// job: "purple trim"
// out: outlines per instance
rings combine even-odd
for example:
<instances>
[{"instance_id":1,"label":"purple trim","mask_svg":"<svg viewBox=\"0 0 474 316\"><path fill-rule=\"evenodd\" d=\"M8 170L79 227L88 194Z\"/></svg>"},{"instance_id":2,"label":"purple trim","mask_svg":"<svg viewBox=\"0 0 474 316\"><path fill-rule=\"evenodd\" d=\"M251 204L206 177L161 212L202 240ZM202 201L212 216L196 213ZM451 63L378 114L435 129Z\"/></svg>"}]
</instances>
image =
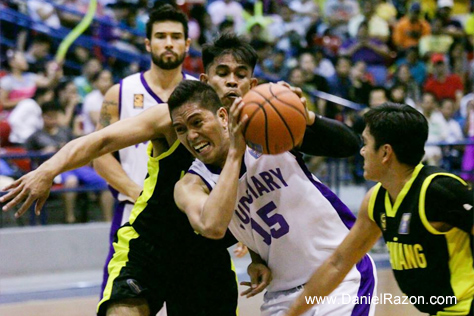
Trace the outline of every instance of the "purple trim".
<instances>
[{"instance_id":1,"label":"purple trim","mask_svg":"<svg viewBox=\"0 0 474 316\"><path fill-rule=\"evenodd\" d=\"M119 101L118 108L119 118L121 118L122 99L122 94L123 80L120 80L119 85Z\"/></svg>"},{"instance_id":2,"label":"purple trim","mask_svg":"<svg viewBox=\"0 0 474 316\"><path fill-rule=\"evenodd\" d=\"M313 184L331 204L335 210L346 227L349 229L354 225L356 219L354 215L350 210L332 191L319 181L315 180L313 176L306 166L299 153L293 153L295 156L298 163L308 178Z\"/></svg>"},{"instance_id":3,"label":"purple trim","mask_svg":"<svg viewBox=\"0 0 474 316\"><path fill-rule=\"evenodd\" d=\"M114 199L118 200L118 198L119 192L111 186L109 184L108 187L110 191L114 198Z\"/></svg>"},{"instance_id":4,"label":"purple trim","mask_svg":"<svg viewBox=\"0 0 474 316\"><path fill-rule=\"evenodd\" d=\"M374 274L374 270L372 262L368 255L366 255L355 265L361 276L360 284L358 292L359 302L364 302L363 304L361 303L355 305L351 315L356 316L368 316L369 314L371 305L366 302L368 298L372 299L374 297L375 279ZM366 297L363 299L360 297Z\"/></svg>"},{"instance_id":5,"label":"purple trim","mask_svg":"<svg viewBox=\"0 0 474 316\"><path fill-rule=\"evenodd\" d=\"M107 283L109 275L108 272L108 265L113 256L114 252L113 243L116 233L121 226L124 210L126 204L131 202L120 202L116 204L115 209L113 215L109 237L109 252L106 259L103 271L103 282L102 282L100 298L101 300L103 297L103 292Z\"/></svg>"},{"instance_id":6,"label":"purple trim","mask_svg":"<svg viewBox=\"0 0 474 316\"><path fill-rule=\"evenodd\" d=\"M188 170L188 174L189 173L199 176L203 181L206 185L208 187L209 191L212 191L213 188L211 186L203 177L204 176L202 176L193 170Z\"/></svg>"},{"instance_id":7,"label":"purple trim","mask_svg":"<svg viewBox=\"0 0 474 316\"><path fill-rule=\"evenodd\" d=\"M146 81L146 80L144 77L144 73L143 71L140 75L140 79L147 92L153 97L158 104L162 103L166 103L162 101L160 97L155 94Z\"/></svg>"}]
</instances>

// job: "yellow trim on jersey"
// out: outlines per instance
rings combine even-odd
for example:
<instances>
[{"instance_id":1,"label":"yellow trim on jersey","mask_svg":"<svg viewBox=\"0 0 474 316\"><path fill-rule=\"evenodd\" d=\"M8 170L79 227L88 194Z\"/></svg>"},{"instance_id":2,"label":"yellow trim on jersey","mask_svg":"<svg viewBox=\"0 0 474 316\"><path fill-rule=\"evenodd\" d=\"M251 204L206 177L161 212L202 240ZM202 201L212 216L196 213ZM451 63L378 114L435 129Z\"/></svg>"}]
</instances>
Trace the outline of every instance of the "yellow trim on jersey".
<instances>
[{"instance_id":1,"label":"yellow trim on jersey","mask_svg":"<svg viewBox=\"0 0 474 316\"><path fill-rule=\"evenodd\" d=\"M230 259L231 261L231 269L234 273L235 274L235 278L237 286L237 290L238 288L239 283L238 281L238 277L234 263L234 262L231 257ZM240 315L239 314L239 310L238 306L239 306L237 303L236 312L236 316Z\"/></svg>"},{"instance_id":2,"label":"yellow trim on jersey","mask_svg":"<svg viewBox=\"0 0 474 316\"><path fill-rule=\"evenodd\" d=\"M465 181L458 177L452 174L448 173L436 173L427 177L424 181L421 188L419 200L419 212L420 218L423 224L427 230L431 233L435 235L440 235L448 233L446 232L441 232L435 229L428 220L426 216L425 203L426 198L426 194L428 187L436 176L446 176L451 177L459 181L465 185L467 185Z\"/></svg>"},{"instance_id":3,"label":"yellow trim on jersey","mask_svg":"<svg viewBox=\"0 0 474 316\"><path fill-rule=\"evenodd\" d=\"M115 279L119 276L121 270L126 264L129 260L128 256L130 248L130 241L139 237L139 235L132 226L124 226L119 229L117 233L118 241L113 243L114 250L114 254L108 265L108 271L109 275L106 286L103 293L103 298L98 304L97 309L98 313L101 304L110 299Z\"/></svg>"},{"instance_id":4,"label":"yellow trim on jersey","mask_svg":"<svg viewBox=\"0 0 474 316\"><path fill-rule=\"evenodd\" d=\"M421 163L416 166L410 179L403 187L399 194L398 195L393 206L393 208L391 203L390 198L388 191L386 192L385 199L385 205L386 213L388 217L395 217L398 210L406 195L409 191L412 185L419 173L423 167L423 163L422 165Z\"/></svg>"},{"instance_id":5,"label":"yellow trim on jersey","mask_svg":"<svg viewBox=\"0 0 474 316\"><path fill-rule=\"evenodd\" d=\"M368 208L368 215L370 219L374 222L375 222L374 217L373 219L373 214L375 206L375 201L381 186L381 183L377 183L374 187L374 188L371 195L369 199Z\"/></svg>"},{"instance_id":6,"label":"yellow trim on jersey","mask_svg":"<svg viewBox=\"0 0 474 316\"><path fill-rule=\"evenodd\" d=\"M457 304L449 307L444 308L444 310L437 313L435 316L466 316L468 312L469 313L473 298L473 297L469 298L461 301L459 301L459 299Z\"/></svg>"},{"instance_id":7,"label":"yellow trim on jersey","mask_svg":"<svg viewBox=\"0 0 474 316\"><path fill-rule=\"evenodd\" d=\"M133 224L136 219L141 212L145 209L148 204L148 201L152 196L155 189L158 178L159 170L159 161L167 157L173 153L180 144L179 140L176 140L174 144L165 152L156 157L152 157L153 146L151 142L149 144L147 149L147 153L149 157L147 165L148 172L148 176L144 182L144 188L142 193L137 200L131 212L129 220L130 224Z\"/></svg>"}]
</instances>

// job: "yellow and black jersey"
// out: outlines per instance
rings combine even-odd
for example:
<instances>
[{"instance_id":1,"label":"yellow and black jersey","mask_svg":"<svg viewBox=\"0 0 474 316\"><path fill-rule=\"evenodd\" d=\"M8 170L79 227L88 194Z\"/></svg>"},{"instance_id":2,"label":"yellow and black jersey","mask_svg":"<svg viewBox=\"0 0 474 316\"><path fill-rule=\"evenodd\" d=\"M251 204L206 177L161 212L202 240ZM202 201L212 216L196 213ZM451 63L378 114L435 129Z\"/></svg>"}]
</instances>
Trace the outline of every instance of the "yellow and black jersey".
<instances>
[{"instance_id":1,"label":"yellow and black jersey","mask_svg":"<svg viewBox=\"0 0 474 316\"><path fill-rule=\"evenodd\" d=\"M408 296L423 296L425 301L419 300L415 305L420 311L436 315L467 315L471 309L474 292L473 238L470 232L473 226L472 193L462 179L439 168L420 165L416 167L410 180L406 183L393 205L387 192L380 183L376 185L369 201L369 216L380 228L390 253L390 262L400 288ZM455 296L457 300L437 305L429 298ZM431 222L444 222L453 227L444 233L432 226Z\"/></svg>"}]
</instances>

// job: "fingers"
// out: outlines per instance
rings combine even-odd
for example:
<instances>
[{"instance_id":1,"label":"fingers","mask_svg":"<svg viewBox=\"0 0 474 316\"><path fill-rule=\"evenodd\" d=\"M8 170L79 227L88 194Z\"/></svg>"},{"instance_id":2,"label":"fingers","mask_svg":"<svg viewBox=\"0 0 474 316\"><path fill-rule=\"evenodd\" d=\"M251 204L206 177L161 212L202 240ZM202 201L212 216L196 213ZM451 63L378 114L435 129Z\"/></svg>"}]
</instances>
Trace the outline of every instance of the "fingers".
<instances>
[{"instance_id":1,"label":"fingers","mask_svg":"<svg viewBox=\"0 0 474 316\"><path fill-rule=\"evenodd\" d=\"M302 98L303 94L302 89L298 87L292 86L288 83L284 81L280 81L276 83L284 86L288 88L293 92L298 95L298 97Z\"/></svg>"},{"instance_id":2,"label":"fingers","mask_svg":"<svg viewBox=\"0 0 474 316\"><path fill-rule=\"evenodd\" d=\"M48 198L41 198L43 199L39 199L36 204L35 209L35 213L36 215L40 215L42 209L47 199Z\"/></svg>"},{"instance_id":3,"label":"fingers","mask_svg":"<svg viewBox=\"0 0 474 316\"><path fill-rule=\"evenodd\" d=\"M31 206L35 200L31 195L29 195L25 202L22 205L19 210L15 213L15 217L17 218L23 215Z\"/></svg>"},{"instance_id":4,"label":"fingers","mask_svg":"<svg viewBox=\"0 0 474 316\"><path fill-rule=\"evenodd\" d=\"M20 186L14 188L6 194L0 198L0 202L4 203L18 196L18 194L20 194L22 190L22 187ZM11 201L11 202L4 206L2 207L3 211L7 211L16 204L12 202L14 201ZM5 188L5 190L7 190L13 186L10 185L9 187Z\"/></svg>"}]
</instances>

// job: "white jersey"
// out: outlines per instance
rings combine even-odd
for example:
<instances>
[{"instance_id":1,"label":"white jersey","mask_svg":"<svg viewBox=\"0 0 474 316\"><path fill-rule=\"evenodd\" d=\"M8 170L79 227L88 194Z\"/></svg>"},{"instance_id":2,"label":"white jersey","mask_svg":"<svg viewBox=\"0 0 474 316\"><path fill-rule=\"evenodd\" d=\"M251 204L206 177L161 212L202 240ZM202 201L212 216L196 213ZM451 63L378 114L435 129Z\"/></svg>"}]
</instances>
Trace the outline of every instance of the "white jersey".
<instances>
[{"instance_id":1,"label":"white jersey","mask_svg":"<svg viewBox=\"0 0 474 316\"><path fill-rule=\"evenodd\" d=\"M229 227L235 237L261 256L272 272L273 280L268 288L269 292L287 290L305 284L313 273L334 251L347 235L355 220L354 215L342 202L307 169L299 153L286 152L279 155L261 155L247 147L239 181L238 195L234 214ZM350 271L345 280L360 288L367 282L375 283L373 266L370 258L367 256ZM206 165L196 159L189 171L200 176L211 190L216 184L220 171Z\"/></svg>"},{"instance_id":2,"label":"white jersey","mask_svg":"<svg viewBox=\"0 0 474 316\"><path fill-rule=\"evenodd\" d=\"M119 108L119 119L121 120L138 115L147 109L158 104L163 104L160 106L167 106L159 96L154 93L149 85L146 81L143 72L126 77L120 81ZM147 173L147 163L148 159L147 152L147 142L142 143L119 150L119 160L126 174L137 184L142 185ZM119 193L118 198L119 201L131 201L131 198ZM189 75L183 73L184 79L189 80L198 80ZM124 216L124 220L128 221L128 216Z\"/></svg>"}]
</instances>

